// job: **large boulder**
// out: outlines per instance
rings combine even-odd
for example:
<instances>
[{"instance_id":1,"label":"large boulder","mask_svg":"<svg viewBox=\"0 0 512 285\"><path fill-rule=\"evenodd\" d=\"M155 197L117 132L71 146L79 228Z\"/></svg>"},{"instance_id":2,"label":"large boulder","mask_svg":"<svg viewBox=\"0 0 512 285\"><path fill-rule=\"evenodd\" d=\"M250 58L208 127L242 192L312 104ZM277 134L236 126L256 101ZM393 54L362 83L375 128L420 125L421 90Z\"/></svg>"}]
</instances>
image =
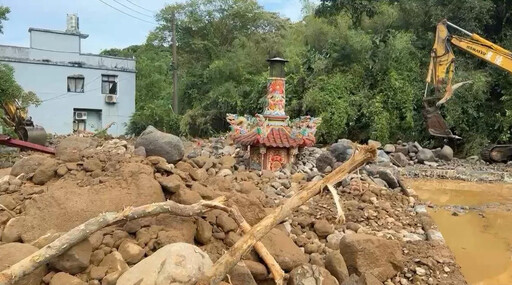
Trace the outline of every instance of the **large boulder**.
<instances>
[{"instance_id":1,"label":"large boulder","mask_svg":"<svg viewBox=\"0 0 512 285\"><path fill-rule=\"evenodd\" d=\"M121 165L120 169L112 173L112 177L117 177L101 184L78 188L75 181L61 179L48 187L48 191L31 200L26 201L24 215L19 217L17 224L19 228L23 229L21 236L24 242L31 242L44 235L51 230L58 232L66 232L78 225L102 213L110 211L120 211L129 206L136 206L165 201L160 185L154 178L152 167L139 163L128 163Z\"/></svg>"},{"instance_id":2,"label":"large boulder","mask_svg":"<svg viewBox=\"0 0 512 285\"><path fill-rule=\"evenodd\" d=\"M326 258L325 263L325 267L338 281L341 285L349 276L349 273L345 262L342 255L341 255L339 251L333 251L327 255Z\"/></svg>"},{"instance_id":3,"label":"large boulder","mask_svg":"<svg viewBox=\"0 0 512 285\"><path fill-rule=\"evenodd\" d=\"M441 149L437 155L437 158L446 161L451 161L453 158L453 150L450 146L446 145L444 145L442 149Z\"/></svg>"},{"instance_id":4,"label":"large boulder","mask_svg":"<svg viewBox=\"0 0 512 285\"><path fill-rule=\"evenodd\" d=\"M15 176L15 177L23 173L28 174L30 174L35 173L38 168L42 165L49 161L52 161L53 159L47 156L39 155L32 155L27 157L23 158L15 163L12 167L11 170L10 175Z\"/></svg>"},{"instance_id":5,"label":"large boulder","mask_svg":"<svg viewBox=\"0 0 512 285\"><path fill-rule=\"evenodd\" d=\"M135 144L135 148L144 147L147 156L158 156L162 157L166 159L168 163L176 163L183 158L185 153L184 146L180 138L174 135L162 132L158 130L152 126L148 126L146 130L140 135Z\"/></svg>"},{"instance_id":6,"label":"large boulder","mask_svg":"<svg viewBox=\"0 0 512 285\"><path fill-rule=\"evenodd\" d=\"M8 243L6 244L0 245L0 272L23 259L32 254L39 249L29 244L15 243ZM28 275L20 279L15 285L26 285L41 284L43 277L47 274L47 269L46 265L43 265Z\"/></svg>"},{"instance_id":7,"label":"large boulder","mask_svg":"<svg viewBox=\"0 0 512 285\"><path fill-rule=\"evenodd\" d=\"M429 149L423 148L421 149L420 149L416 155L416 157L418 160L418 162L423 163L427 161L428 162L435 162L435 158L434 153Z\"/></svg>"},{"instance_id":8,"label":"large boulder","mask_svg":"<svg viewBox=\"0 0 512 285\"><path fill-rule=\"evenodd\" d=\"M401 167L404 167L408 165L409 162L407 158L403 153L399 152L395 153L391 153L389 156L391 161L394 165Z\"/></svg>"},{"instance_id":9,"label":"large boulder","mask_svg":"<svg viewBox=\"0 0 512 285\"><path fill-rule=\"evenodd\" d=\"M76 274L81 272L85 270L89 265L92 252L92 245L87 239L82 242L74 246L63 254L55 258L50 262L51 266L61 271L66 272L70 274Z\"/></svg>"},{"instance_id":10,"label":"large boulder","mask_svg":"<svg viewBox=\"0 0 512 285\"><path fill-rule=\"evenodd\" d=\"M373 166L366 166L365 169L371 176L378 176L378 178L386 182L387 186L388 186L393 189L399 187L399 184L397 179L394 175L389 169L384 167L380 167L372 165Z\"/></svg>"},{"instance_id":11,"label":"large boulder","mask_svg":"<svg viewBox=\"0 0 512 285\"><path fill-rule=\"evenodd\" d=\"M213 264L208 255L199 248L193 245L185 243L175 243L166 246L160 249L131 268L121 275L116 284L119 285L157 285L180 284L192 284L208 270Z\"/></svg>"},{"instance_id":12,"label":"large boulder","mask_svg":"<svg viewBox=\"0 0 512 285\"><path fill-rule=\"evenodd\" d=\"M66 162L77 162L81 160L85 151L96 148L97 144L95 141L90 138L71 136L64 139L57 145L56 150L56 158Z\"/></svg>"},{"instance_id":13,"label":"large boulder","mask_svg":"<svg viewBox=\"0 0 512 285\"><path fill-rule=\"evenodd\" d=\"M364 234L351 234L343 237L340 243L340 251L347 265L349 273L353 274L361 275L368 272L374 275L379 281L383 282L394 276L404 268L404 259L399 242L380 238Z\"/></svg>"},{"instance_id":14,"label":"large boulder","mask_svg":"<svg viewBox=\"0 0 512 285\"><path fill-rule=\"evenodd\" d=\"M43 185L49 181L55 176L58 166L57 162L53 159L49 159L51 160L48 160L39 167L38 168L35 172L32 178L32 181L37 185Z\"/></svg>"},{"instance_id":15,"label":"large boulder","mask_svg":"<svg viewBox=\"0 0 512 285\"><path fill-rule=\"evenodd\" d=\"M341 139L336 143L330 146L329 150L333 157L339 162L343 162L347 160L351 156L353 151L352 146L352 141L345 139Z\"/></svg>"},{"instance_id":16,"label":"large boulder","mask_svg":"<svg viewBox=\"0 0 512 285\"><path fill-rule=\"evenodd\" d=\"M298 266L307 262L305 254L301 250L286 233L278 229L274 228L264 237L263 237L261 241L265 246L268 250L270 254L274 257L283 270L290 271L294 268Z\"/></svg>"},{"instance_id":17,"label":"large boulder","mask_svg":"<svg viewBox=\"0 0 512 285\"><path fill-rule=\"evenodd\" d=\"M289 275L288 285L308 285L312 284L319 285L339 285L338 281L324 268L315 265L309 264L304 264L292 270Z\"/></svg>"},{"instance_id":18,"label":"large boulder","mask_svg":"<svg viewBox=\"0 0 512 285\"><path fill-rule=\"evenodd\" d=\"M323 152L317 157L316 162L316 166L317 170L323 173L329 167L332 169L330 170L334 169L334 165L336 161L335 159L330 152Z\"/></svg>"}]
</instances>

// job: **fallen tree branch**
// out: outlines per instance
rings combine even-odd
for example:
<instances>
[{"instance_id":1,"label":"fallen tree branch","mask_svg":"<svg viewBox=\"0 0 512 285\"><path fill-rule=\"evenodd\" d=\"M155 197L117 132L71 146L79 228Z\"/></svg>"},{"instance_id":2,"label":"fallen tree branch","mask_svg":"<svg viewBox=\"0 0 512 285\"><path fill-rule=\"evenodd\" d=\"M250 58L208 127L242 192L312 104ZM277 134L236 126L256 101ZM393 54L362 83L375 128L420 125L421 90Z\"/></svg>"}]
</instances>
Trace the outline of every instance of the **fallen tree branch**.
<instances>
[{"instance_id":1,"label":"fallen tree branch","mask_svg":"<svg viewBox=\"0 0 512 285\"><path fill-rule=\"evenodd\" d=\"M17 215L16 214L5 207L4 205L0 204L0 209L2 209L8 213L11 217L12 218L13 218Z\"/></svg>"},{"instance_id":2,"label":"fallen tree branch","mask_svg":"<svg viewBox=\"0 0 512 285\"><path fill-rule=\"evenodd\" d=\"M258 241L262 238L272 229L281 222L300 206L319 193L326 185L330 184L334 185L342 180L350 173L356 170L367 162L375 159L377 155L375 146L357 146L354 150L354 154L351 158L321 180L315 183L306 185L303 189L282 204L257 224L231 247L206 273L196 285L216 284L223 280L226 275L255 244Z\"/></svg>"},{"instance_id":3,"label":"fallen tree branch","mask_svg":"<svg viewBox=\"0 0 512 285\"><path fill-rule=\"evenodd\" d=\"M271 273L276 285L283 285L285 273L284 272L275 259L268 251L262 243L259 241L255 243L254 247L256 251L263 260L267 265ZM246 234L251 230L251 226L248 224L239 211L237 207L234 204L229 210L231 214L239 225L243 232Z\"/></svg>"},{"instance_id":4,"label":"fallen tree branch","mask_svg":"<svg viewBox=\"0 0 512 285\"><path fill-rule=\"evenodd\" d=\"M337 218L336 222L339 223L344 223L346 220L344 213L344 212L341 205L340 198L336 190L332 184L328 184L325 186L327 186L333 197L333 199L335 203L338 215Z\"/></svg>"},{"instance_id":5,"label":"fallen tree branch","mask_svg":"<svg viewBox=\"0 0 512 285\"><path fill-rule=\"evenodd\" d=\"M21 278L29 274L39 267L49 262L54 258L62 254L72 247L85 239L98 230L116 222L141 218L143 217L167 213L179 216L188 217L200 215L211 209L227 209L221 203L225 201L225 197L220 197L211 201L203 201L190 205L185 205L170 201L145 205L137 207L129 207L120 212L108 212L91 219L69 231L53 242L47 245L36 252L8 268L0 273L0 285L9 285L13 284Z\"/></svg>"}]
</instances>

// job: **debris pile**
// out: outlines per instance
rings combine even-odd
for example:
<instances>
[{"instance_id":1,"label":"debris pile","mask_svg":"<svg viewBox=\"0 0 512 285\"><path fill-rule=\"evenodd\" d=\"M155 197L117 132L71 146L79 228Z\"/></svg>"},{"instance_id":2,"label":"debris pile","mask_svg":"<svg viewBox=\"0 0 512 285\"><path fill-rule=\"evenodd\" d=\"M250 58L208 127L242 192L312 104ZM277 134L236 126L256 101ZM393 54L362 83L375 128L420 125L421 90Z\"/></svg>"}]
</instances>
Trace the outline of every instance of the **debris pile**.
<instances>
[{"instance_id":1,"label":"debris pile","mask_svg":"<svg viewBox=\"0 0 512 285\"><path fill-rule=\"evenodd\" d=\"M226 207L236 206L247 223L253 226L307 185L322 179L349 158L353 151L353 144L345 140L331 146L328 152L313 147L304 149L291 169L276 172L248 170L243 152L223 138L193 141L183 141L149 128L135 144L119 139L105 140L89 137L66 137L58 143L56 157L33 154L18 160L11 169L10 175L0 178L0 203L6 209L0 209L0 272L54 241L73 228L105 212L126 210L131 207L171 200L184 205L195 205L201 201L227 197ZM287 276L288 284L310 284L313 279L319 284L384 284L388 285L423 284L465 284L459 268L432 221L411 191L402 188L392 172L375 164L369 164L333 186L340 198L346 222L339 222L337 210L330 191L324 191L307 202L265 236L261 242ZM184 284L195 281L244 235L236 218L221 209L213 209L199 216L187 217L162 214L121 222L101 229L26 277L17 284L44 284L57 285L72 284L107 285ZM254 248L229 273L225 281L232 284L273 284L273 273ZM387 144L379 154L380 160L386 158L380 153L403 154L409 162L419 160L419 150L415 152L392 149ZM160 145L164 135L167 143Z\"/></svg>"}]
</instances>

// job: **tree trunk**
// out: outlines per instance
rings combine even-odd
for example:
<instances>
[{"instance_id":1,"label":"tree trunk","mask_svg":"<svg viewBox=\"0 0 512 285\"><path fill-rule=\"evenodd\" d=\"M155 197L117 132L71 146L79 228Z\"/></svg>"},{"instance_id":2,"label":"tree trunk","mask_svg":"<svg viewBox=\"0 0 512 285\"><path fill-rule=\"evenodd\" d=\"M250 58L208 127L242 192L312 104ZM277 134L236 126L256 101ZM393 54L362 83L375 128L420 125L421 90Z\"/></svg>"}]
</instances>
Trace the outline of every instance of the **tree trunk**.
<instances>
[{"instance_id":1,"label":"tree trunk","mask_svg":"<svg viewBox=\"0 0 512 285\"><path fill-rule=\"evenodd\" d=\"M267 216L257 224L248 232L218 260L214 265L196 285L216 284L223 280L226 275L254 245L272 229L286 218L291 215L293 211L302 205L317 194L328 184L334 185L342 180L350 173L356 170L367 162L374 160L377 155L375 146L354 146L354 153L351 158L335 170L321 180L315 183L309 184L274 210L271 214Z\"/></svg>"}]
</instances>

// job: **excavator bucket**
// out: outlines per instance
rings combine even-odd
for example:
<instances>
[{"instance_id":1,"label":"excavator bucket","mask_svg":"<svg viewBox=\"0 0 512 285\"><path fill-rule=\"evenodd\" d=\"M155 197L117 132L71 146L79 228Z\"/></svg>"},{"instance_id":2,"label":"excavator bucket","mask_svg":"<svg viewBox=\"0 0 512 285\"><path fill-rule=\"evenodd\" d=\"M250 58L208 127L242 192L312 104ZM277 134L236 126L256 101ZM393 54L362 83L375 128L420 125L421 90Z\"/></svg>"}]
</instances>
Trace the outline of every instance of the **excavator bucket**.
<instances>
[{"instance_id":1,"label":"excavator bucket","mask_svg":"<svg viewBox=\"0 0 512 285\"><path fill-rule=\"evenodd\" d=\"M44 128L40 126L36 125L32 126L26 126L22 128L19 132L20 138L24 141L44 146L45 145L46 145L47 138L47 134Z\"/></svg>"},{"instance_id":2,"label":"excavator bucket","mask_svg":"<svg viewBox=\"0 0 512 285\"><path fill-rule=\"evenodd\" d=\"M448 127L446 122L442 116L437 106L429 107L427 103L424 100L424 106L423 115L427 124L427 128L429 132L432 136L454 139L462 139L458 136L454 135Z\"/></svg>"}]
</instances>

